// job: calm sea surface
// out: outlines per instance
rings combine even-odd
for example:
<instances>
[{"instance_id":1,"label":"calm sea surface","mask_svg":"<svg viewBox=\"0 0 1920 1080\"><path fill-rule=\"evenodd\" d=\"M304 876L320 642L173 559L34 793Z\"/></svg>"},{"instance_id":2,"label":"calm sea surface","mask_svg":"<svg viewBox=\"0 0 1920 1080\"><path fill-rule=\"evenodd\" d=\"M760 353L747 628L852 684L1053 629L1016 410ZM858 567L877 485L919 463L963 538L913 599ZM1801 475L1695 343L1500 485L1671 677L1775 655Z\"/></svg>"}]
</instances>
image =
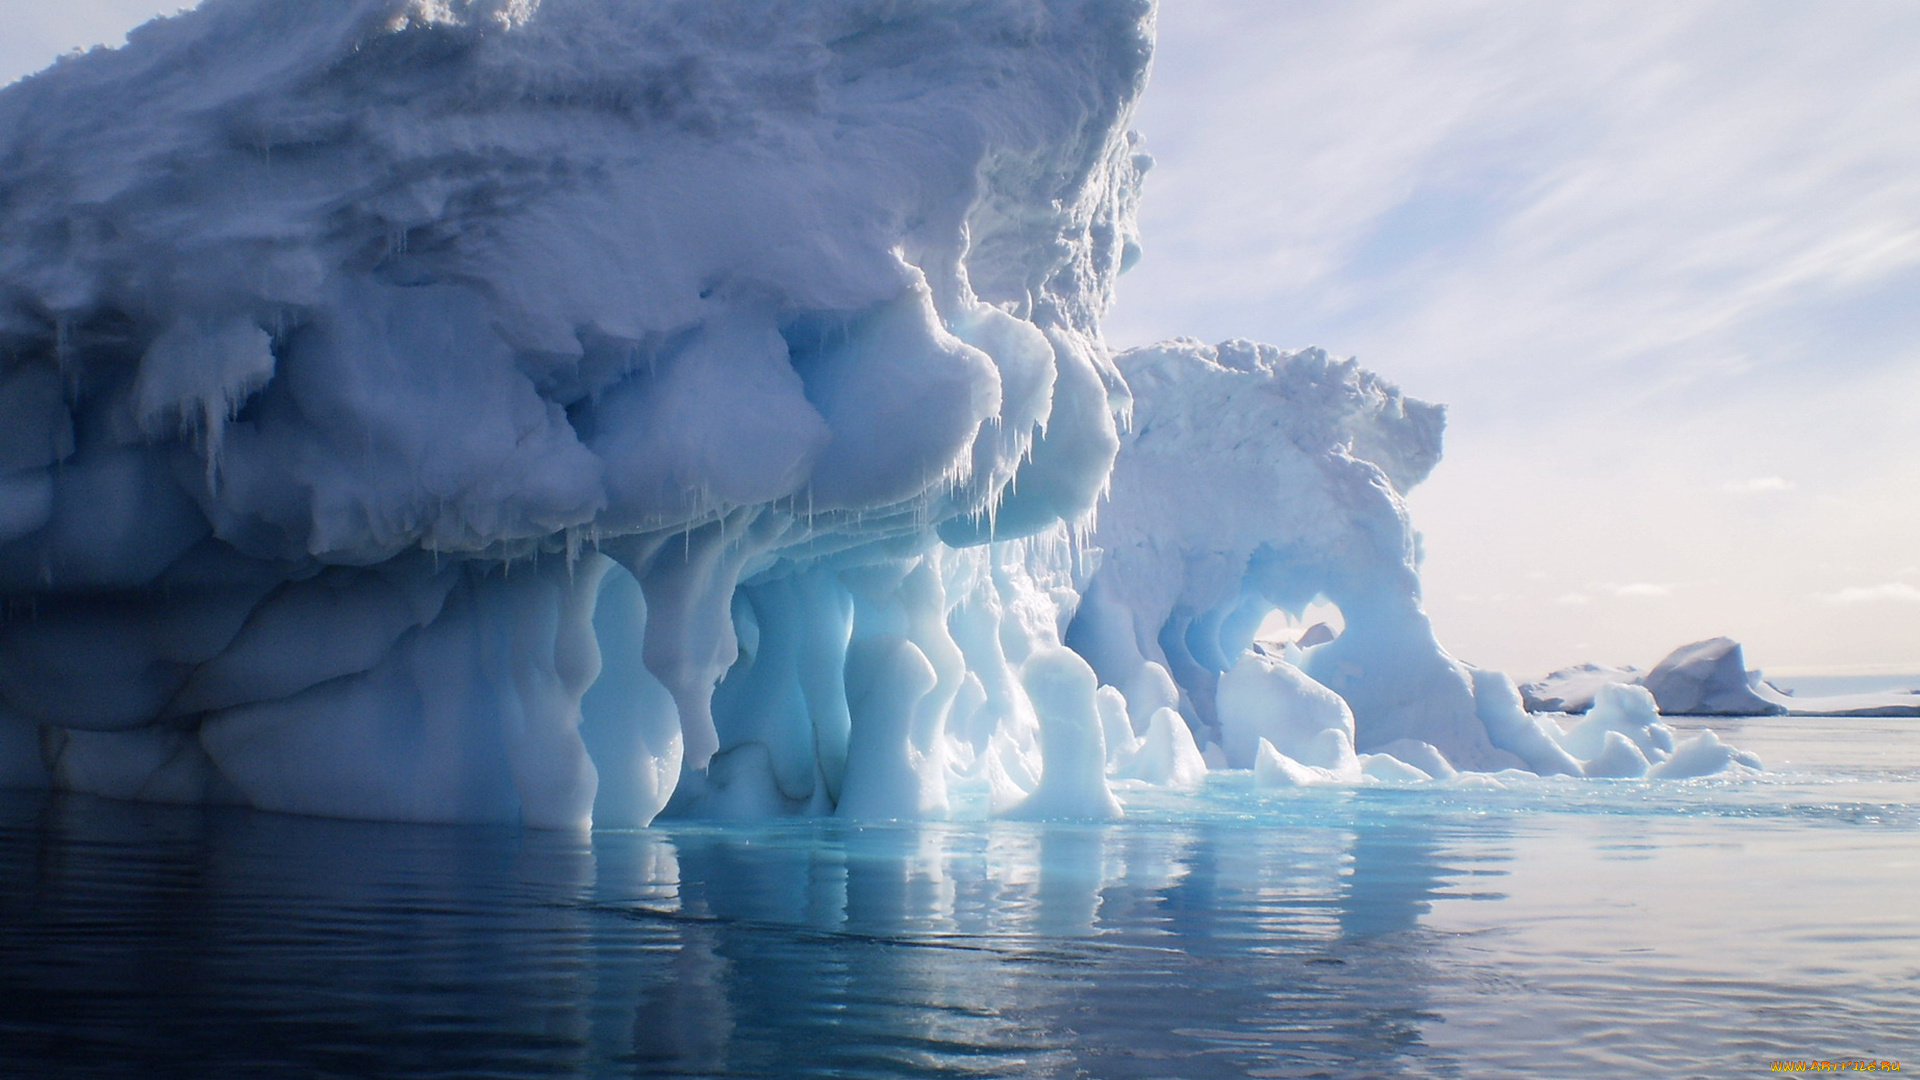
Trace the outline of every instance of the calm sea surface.
<instances>
[{"instance_id":1,"label":"calm sea surface","mask_svg":"<svg viewBox=\"0 0 1920 1080\"><path fill-rule=\"evenodd\" d=\"M1920 1069L1920 720L1757 719L1713 724L1773 769L1765 778L1662 783L1552 780L1298 793L1256 793L1245 775L1221 775L1197 798L1127 791L1128 821L1105 827L995 823L858 827L831 821L670 827L578 837L501 830L365 824L26 795L0 796L0 1077L338 1077L1738 1077L1767 1075L1772 1059L1878 1059Z\"/></svg>"}]
</instances>

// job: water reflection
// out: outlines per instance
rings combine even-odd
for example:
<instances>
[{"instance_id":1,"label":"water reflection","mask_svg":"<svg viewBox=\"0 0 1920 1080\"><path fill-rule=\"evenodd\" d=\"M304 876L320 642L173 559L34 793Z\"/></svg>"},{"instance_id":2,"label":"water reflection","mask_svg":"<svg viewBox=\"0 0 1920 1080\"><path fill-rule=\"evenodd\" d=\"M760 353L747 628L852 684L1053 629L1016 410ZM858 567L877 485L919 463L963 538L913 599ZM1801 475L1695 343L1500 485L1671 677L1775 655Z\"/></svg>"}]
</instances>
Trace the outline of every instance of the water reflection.
<instances>
[{"instance_id":1,"label":"water reflection","mask_svg":"<svg viewBox=\"0 0 1920 1080\"><path fill-rule=\"evenodd\" d=\"M1433 943L1420 924L1429 903L1460 878L1447 827L1374 801L1303 801L1248 820L1080 825L978 824L860 827L833 821L605 833L585 838L504 830L329 822L237 810L160 808L67 796L0 801L0 1074L259 1076L275 1075L738 1076L1041 1076L1454 1075L1452 1065L1423 1044Z\"/></svg>"}]
</instances>

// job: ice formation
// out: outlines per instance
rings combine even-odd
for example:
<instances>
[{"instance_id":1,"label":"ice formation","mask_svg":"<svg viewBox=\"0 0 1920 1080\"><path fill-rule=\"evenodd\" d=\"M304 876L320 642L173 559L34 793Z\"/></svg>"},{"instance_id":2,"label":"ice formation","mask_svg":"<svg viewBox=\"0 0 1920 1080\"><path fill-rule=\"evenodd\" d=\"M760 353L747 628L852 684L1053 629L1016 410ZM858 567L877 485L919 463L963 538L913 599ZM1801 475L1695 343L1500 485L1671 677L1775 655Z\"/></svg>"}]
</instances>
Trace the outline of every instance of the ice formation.
<instances>
[{"instance_id":1,"label":"ice formation","mask_svg":"<svg viewBox=\"0 0 1920 1080\"><path fill-rule=\"evenodd\" d=\"M1613 684L1640 685L1646 673L1634 666L1615 667L1590 662L1556 670L1534 682L1520 685L1519 690L1526 708L1530 712L1584 713L1593 707L1595 698L1603 687Z\"/></svg>"},{"instance_id":2,"label":"ice formation","mask_svg":"<svg viewBox=\"0 0 1920 1080\"><path fill-rule=\"evenodd\" d=\"M1773 699L1780 696L1777 690L1765 684L1760 671L1747 669L1742 646L1729 638L1721 637L1685 645L1673 651L1643 677L1642 682L1659 706L1661 712L1674 715L1775 715L1786 710Z\"/></svg>"},{"instance_id":3,"label":"ice formation","mask_svg":"<svg viewBox=\"0 0 1920 1080\"><path fill-rule=\"evenodd\" d=\"M1596 697L1610 685L1645 686L1652 694L1662 715L1920 716L1920 702L1909 692L1875 692L1822 696L1796 696L1771 684L1760 670L1747 668L1743 645L1724 636L1676 647L1650 671L1589 663L1561 669L1519 689L1529 712L1583 713L1594 707Z\"/></svg>"},{"instance_id":4,"label":"ice formation","mask_svg":"<svg viewBox=\"0 0 1920 1080\"><path fill-rule=\"evenodd\" d=\"M1128 352L1117 359L1133 397L1132 417L1093 540L1101 552L1066 641L1089 658L1102 682L1119 687L1137 716L1175 704L1224 749L1230 766L1251 767L1256 745L1234 719L1235 709L1285 713L1350 707L1349 733L1362 751L1409 736L1430 743L1457 765L1493 769L1517 763L1488 742L1468 670L1441 650L1420 601L1417 542L1401 497L1439 462L1444 411L1411 398L1373 374L1315 348L1290 352L1242 340L1212 346L1184 340ZM1337 604L1347 625L1338 637L1305 650L1298 670L1284 658L1247 654L1262 620L1277 609L1300 614L1318 598Z\"/></svg>"},{"instance_id":5,"label":"ice formation","mask_svg":"<svg viewBox=\"0 0 1920 1080\"><path fill-rule=\"evenodd\" d=\"M1459 768L1632 771L1633 723L1608 728L1598 754L1577 761L1551 723L1526 716L1510 683L1449 658L1420 609L1416 543L1400 496L1438 461L1443 412L1322 351L1181 342L1110 357L1098 329L1117 276L1138 253L1131 215L1145 161L1126 125L1150 56L1150 0L991 0L955 5L779 0L756 6L580 0L213 0L0 91L0 784L343 816L637 827L660 815L922 817L968 812L1100 819L1120 814L1116 783L1199 784L1207 760L1312 782L1415 781ZM1253 643L1262 618L1325 598L1346 618L1340 635L1271 652ZM1672 751L1691 770L1737 760L1716 743Z\"/></svg>"}]
</instances>

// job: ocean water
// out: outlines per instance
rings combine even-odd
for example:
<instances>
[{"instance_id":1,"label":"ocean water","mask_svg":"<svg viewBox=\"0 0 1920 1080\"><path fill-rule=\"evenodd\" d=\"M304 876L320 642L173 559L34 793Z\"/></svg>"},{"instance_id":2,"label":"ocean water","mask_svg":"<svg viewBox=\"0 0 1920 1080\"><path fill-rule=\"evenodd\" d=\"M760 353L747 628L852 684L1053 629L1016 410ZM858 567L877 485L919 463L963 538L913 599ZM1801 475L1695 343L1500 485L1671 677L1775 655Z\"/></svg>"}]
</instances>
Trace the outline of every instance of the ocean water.
<instances>
[{"instance_id":1,"label":"ocean water","mask_svg":"<svg viewBox=\"0 0 1920 1080\"><path fill-rule=\"evenodd\" d=\"M1777 687L1803 697L1908 691L1920 691L1920 674L1905 673L1901 674L1801 676L1767 676L1768 681Z\"/></svg>"},{"instance_id":2,"label":"ocean water","mask_svg":"<svg viewBox=\"0 0 1920 1080\"><path fill-rule=\"evenodd\" d=\"M1920 1067L1920 720L1768 719L1714 722L1724 738L1763 755L1766 776L1678 782L1533 780L1284 793L1256 792L1245 775L1217 775L1197 798L1128 791L1129 819L1113 826L962 823L860 827L832 821L678 825L584 837L488 829L383 825L22 794L0 797L0 1077L375 1077L1734 1077L1767 1074L1772 1060L1869 1059Z\"/></svg>"}]
</instances>

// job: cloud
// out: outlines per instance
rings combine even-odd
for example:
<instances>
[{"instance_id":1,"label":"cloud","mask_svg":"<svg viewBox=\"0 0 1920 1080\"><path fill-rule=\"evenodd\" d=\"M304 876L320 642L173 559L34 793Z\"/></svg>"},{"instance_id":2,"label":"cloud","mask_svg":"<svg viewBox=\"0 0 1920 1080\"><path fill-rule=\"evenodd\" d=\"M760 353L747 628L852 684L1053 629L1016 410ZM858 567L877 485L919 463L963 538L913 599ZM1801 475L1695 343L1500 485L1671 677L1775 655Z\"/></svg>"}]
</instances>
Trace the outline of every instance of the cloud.
<instances>
[{"instance_id":1,"label":"cloud","mask_svg":"<svg viewBox=\"0 0 1920 1080\"><path fill-rule=\"evenodd\" d=\"M1610 606L1731 630L1735 605L1755 622L1736 629L1753 646L1770 633L1799 648L1804 598L1838 583L1886 581L1909 556L1891 538L1920 531L1920 508L1884 493L1920 490L1920 434L1897 403L1920 395L1920 68L1911 62L1920 5L1698 0L1627 6L1600 0L1379 0L1366 4L1183 0L1161 5L1153 81L1134 119L1155 159L1141 206L1145 258L1121 281L1106 335L1120 347L1186 334L1213 341L1242 336L1354 355L1416 396L1449 404L1447 460L1414 498L1416 522L1427 537L1430 612L1443 634L1473 641L1476 662L1524 669L1545 661ZM1834 655L1884 656L1911 606L1882 603L1820 643ZM1608 649L1649 654L1671 646L1657 620L1626 620ZM1754 511L1818 493L1833 506L1755 528ZM1543 617L1517 620L1487 596L1525 587ZM1821 560L1866 568L1834 577L1815 572Z\"/></svg>"},{"instance_id":2,"label":"cloud","mask_svg":"<svg viewBox=\"0 0 1920 1080\"><path fill-rule=\"evenodd\" d=\"M1920 169L1920 76L1902 44L1920 31L1920 10L1909 6L1806 7L1697 0L1653 9L1588 2L1542 5L1499 0L1387 0L1371 5L1272 5L1269 0L1202 0L1161 13L1162 50L1138 120L1161 164L1147 181L1145 262L1121 288L1122 304L1107 328L1121 341L1195 331L1210 339L1249 331L1249 308L1335 350L1399 354L1439 369L1473 361L1472 380L1566 387L1573 372L1603 376L1599 397L1677 402L1675 391L1771 369L1809 345L1831 349L1834 328L1854 342L1866 322L1911 320L1903 278L1920 266L1920 227L1908 178ZM1895 351L1851 348L1846 363L1900 365Z\"/></svg>"},{"instance_id":3,"label":"cloud","mask_svg":"<svg viewBox=\"0 0 1920 1080\"><path fill-rule=\"evenodd\" d=\"M1793 481L1778 476L1766 476L1722 484L1722 490L1731 493L1752 494L1793 491L1797 486Z\"/></svg>"},{"instance_id":4,"label":"cloud","mask_svg":"<svg viewBox=\"0 0 1920 1080\"><path fill-rule=\"evenodd\" d=\"M1920 589L1902 580L1867 586L1849 586L1830 593L1815 594L1815 598L1825 603L1843 605L1888 602L1920 604Z\"/></svg>"},{"instance_id":5,"label":"cloud","mask_svg":"<svg viewBox=\"0 0 1920 1080\"><path fill-rule=\"evenodd\" d=\"M1591 599L1588 595L1576 592L1564 594L1556 598L1554 602L1558 604L1577 606L1591 604Z\"/></svg>"},{"instance_id":6,"label":"cloud","mask_svg":"<svg viewBox=\"0 0 1920 1080\"><path fill-rule=\"evenodd\" d=\"M1661 598L1671 596L1674 588L1667 585L1643 582L1624 584L1610 584L1604 587L1610 594L1616 597L1649 598Z\"/></svg>"}]
</instances>

